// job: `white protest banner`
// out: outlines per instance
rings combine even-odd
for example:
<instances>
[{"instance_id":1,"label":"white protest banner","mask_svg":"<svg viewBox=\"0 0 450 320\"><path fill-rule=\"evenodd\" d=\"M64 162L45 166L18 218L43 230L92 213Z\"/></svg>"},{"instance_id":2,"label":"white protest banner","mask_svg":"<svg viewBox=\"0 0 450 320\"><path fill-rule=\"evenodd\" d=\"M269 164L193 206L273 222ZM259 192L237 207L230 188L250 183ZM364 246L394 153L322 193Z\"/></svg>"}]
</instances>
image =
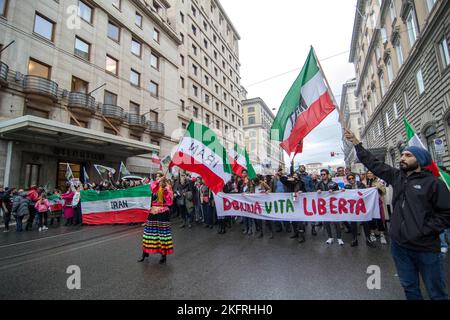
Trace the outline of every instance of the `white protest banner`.
<instances>
[{"instance_id":1,"label":"white protest banner","mask_svg":"<svg viewBox=\"0 0 450 320\"><path fill-rule=\"evenodd\" d=\"M297 194L283 193L259 194L227 194L221 193L214 195L217 212L218 217L235 216L245 217L262 220L282 221L327 222L359 222L370 221L375 218L380 218L379 197L377 189L371 188L372 189L337 191L332 193L328 192L316 193L301 193Z\"/></svg>"}]
</instances>

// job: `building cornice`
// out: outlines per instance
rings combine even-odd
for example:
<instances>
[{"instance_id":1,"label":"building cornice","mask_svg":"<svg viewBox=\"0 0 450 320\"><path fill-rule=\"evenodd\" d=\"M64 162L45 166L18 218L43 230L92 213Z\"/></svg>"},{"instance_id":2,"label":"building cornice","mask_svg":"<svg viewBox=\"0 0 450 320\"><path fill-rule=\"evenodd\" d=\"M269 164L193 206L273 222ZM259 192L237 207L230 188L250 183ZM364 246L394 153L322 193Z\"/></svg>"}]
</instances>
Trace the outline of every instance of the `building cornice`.
<instances>
[{"instance_id":1,"label":"building cornice","mask_svg":"<svg viewBox=\"0 0 450 320\"><path fill-rule=\"evenodd\" d=\"M221 4L219 0L212 0L212 3L215 3L217 6L221 11L224 17L227 21L230 26L235 34L237 38L237 40L241 40L241 38L237 30L234 26L230 19L225 10Z\"/></svg>"}]
</instances>

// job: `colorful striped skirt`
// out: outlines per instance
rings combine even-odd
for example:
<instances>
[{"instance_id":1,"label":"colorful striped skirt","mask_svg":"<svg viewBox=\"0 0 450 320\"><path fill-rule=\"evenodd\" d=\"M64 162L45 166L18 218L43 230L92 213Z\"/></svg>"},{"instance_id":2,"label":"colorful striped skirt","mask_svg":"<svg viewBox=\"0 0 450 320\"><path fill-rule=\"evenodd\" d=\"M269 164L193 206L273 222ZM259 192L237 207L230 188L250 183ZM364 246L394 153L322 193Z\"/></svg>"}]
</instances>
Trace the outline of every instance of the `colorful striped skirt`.
<instances>
[{"instance_id":1,"label":"colorful striped skirt","mask_svg":"<svg viewBox=\"0 0 450 320\"><path fill-rule=\"evenodd\" d=\"M171 227L170 220L170 211L165 212L157 214L150 214L147 220L146 224L144 228L143 241L143 252L150 254L156 254L169 255L174 253Z\"/></svg>"}]
</instances>

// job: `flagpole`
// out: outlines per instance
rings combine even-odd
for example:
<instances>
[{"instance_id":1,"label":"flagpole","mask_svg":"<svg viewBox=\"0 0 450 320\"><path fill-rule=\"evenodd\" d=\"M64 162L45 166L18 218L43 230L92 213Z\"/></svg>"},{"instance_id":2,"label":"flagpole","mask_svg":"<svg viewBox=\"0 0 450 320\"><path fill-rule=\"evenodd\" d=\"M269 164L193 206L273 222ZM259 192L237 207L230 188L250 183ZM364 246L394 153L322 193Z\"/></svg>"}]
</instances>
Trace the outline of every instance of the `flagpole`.
<instances>
[{"instance_id":1,"label":"flagpole","mask_svg":"<svg viewBox=\"0 0 450 320\"><path fill-rule=\"evenodd\" d=\"M333 102L338 111L339 115L339 121L344 129L344 130L348 130L345 125L341 110L340 109L339 105L337 103L328 81L323 71L323 69L319 60L316 54L315 50L313 46L311 46L315 59L319 66L320 71L325 81L327 86L327 90L331 96L333 100Z\"/></svg>"}]
</instances>

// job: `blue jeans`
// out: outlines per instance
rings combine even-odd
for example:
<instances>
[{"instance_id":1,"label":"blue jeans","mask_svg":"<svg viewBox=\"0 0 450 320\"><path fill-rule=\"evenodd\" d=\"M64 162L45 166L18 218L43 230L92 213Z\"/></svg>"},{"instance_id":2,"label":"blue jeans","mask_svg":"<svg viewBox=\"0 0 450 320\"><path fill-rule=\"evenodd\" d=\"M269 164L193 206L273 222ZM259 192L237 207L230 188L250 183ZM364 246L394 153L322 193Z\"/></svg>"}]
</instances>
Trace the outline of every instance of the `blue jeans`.
<instances>
[{"instance_id":1,"label":"blue jeans","mask_svg":"<svg viewBox=\"0 0 450 320\"><path fill-rule=\"evenodd\" d=\"M18 232L22 232L23 230L23 224L22 219L23 221L23 216L15 216L16 222L16 231Z\"/></svg>"},{"instance_id":2,"label":"blue jeans","mask_svg":"<svg viewBox=\"0 0 450 320\"><path fill-rule=\"evenodd\" d=\"M447 230L443 232L440 236L441 244L441 248L446 248L448 249L449 247L447 242L445 238L445 234L447 233L447 238L449 242L450 240L450 229L447 229Z\"/></svg>"},{"instance_id":3,"label":"blue jeans","mask_svg":"<svg viewBox=\"0 0 450 320\"><path fill-rule=\"evenodd\" d=\"M212 216L212 211L210 207L209 203L203 203L202 206L202 210L204 221L204 222L207 226L211 226L213 225Z\"/></svg>"},{"instance_id":4,"label":"blue jeans","mask_svg":"<svg viewBox=\"0 0 450 320\"><path fill-rule=\"evenodd\" d=\"M435 300L448 300L448 296L445 284L445 277L441 253L433 252L421 252L408 249L400 246L393 240L391 240L391 253L395 263L401 284L404 289L407 300L424 300L420 288L419 274L420 274L427 290L430 299Z\"/></svg>"}]
</instances>

